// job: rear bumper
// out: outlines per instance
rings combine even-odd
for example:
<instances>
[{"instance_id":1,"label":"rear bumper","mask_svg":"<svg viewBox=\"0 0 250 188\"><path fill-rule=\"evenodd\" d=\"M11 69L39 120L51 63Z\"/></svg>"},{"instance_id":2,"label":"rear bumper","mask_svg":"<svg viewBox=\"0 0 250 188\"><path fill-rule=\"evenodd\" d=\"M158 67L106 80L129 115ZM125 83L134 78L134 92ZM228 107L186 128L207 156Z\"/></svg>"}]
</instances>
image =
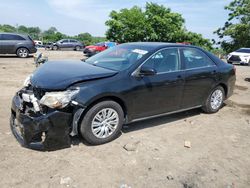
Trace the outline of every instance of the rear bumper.
<instances>
[{"instance_id":1,"label":"rear bumper","mask_svg":"<svg viewBox=\"0 0 250 188\"><path fill-rule=\"evenodd\" d=\"M30 49L29 47L29 52L32 53L36 53L37 52L37 48L35 47L31 47Z\"/></svg>"},{"instance_id":2,"label":"rear bumper","mask_svg":"<svg viewBox=\"0 0 250 188\"><path fill-rule=\"evenodd\" d=\"M227 84L228 88L227 86L228 89L226 98L228 98L233 95L234 87L235 89L236 76L235 75L230 78L229 79Z\"/></svg>"},{"instance_id":3,"label":"rear bumper","mask_svg":"<svg viewBox=\"0 0 250 188\"><path fill-rule=\"evenodd\" d=\"M228 60L227 62L231 64L235 64L244 65L250 65L250 63L245 61L232 61Z\"/></svg>"},{"instance_id":4,"label":"rear bumper","mask_svg":"<svg viewBox=\"0 0 250 188\"><path fill-rule=\"evenodd\" d=\"M33 117L27 114L22 111L22 102L19 96L17 94L12 101L11 113L10 124L11 129L14 135L20 144L25 147L37 150L50 151L70 147L71 143L71 140L69 135L70 127L72 120L72 115L73 114L59 111L54 111L44 115L40 115Z\"/></svg>"}]
</instances>

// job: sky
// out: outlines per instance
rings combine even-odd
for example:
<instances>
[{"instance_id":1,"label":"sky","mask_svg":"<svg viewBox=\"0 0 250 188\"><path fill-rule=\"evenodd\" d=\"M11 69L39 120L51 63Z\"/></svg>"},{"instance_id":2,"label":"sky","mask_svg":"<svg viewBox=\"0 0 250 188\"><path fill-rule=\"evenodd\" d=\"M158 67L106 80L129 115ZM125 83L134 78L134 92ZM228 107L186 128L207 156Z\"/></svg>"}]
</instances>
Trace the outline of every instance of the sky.
<instances>
[{"instance_id":1,"label":"sky","mask_svg":"<svg viewBox=\"0 0 250 188\"><path fill-rule=\"evenodd\" d=\"M45 30L52 26L57 28L59 31L68 35L76 35L80 33L88 32L94 36L104 36L107 29L104 22L109 19L109 13L113 10L119 10L123 8L130 8L136 5L144 8L147 0L6 0L0 0L0 24L20 25L31 26L38 26L43 30ZM212 33L221 26L223 26L228 16L228 12L223 8L233 0L149 0L148 1L160 4L170 8L174 12L181 13L185 21L185 26L190 31L202 34L205 37L211 39L218 37Z\"/></svg>"}]
</instances>

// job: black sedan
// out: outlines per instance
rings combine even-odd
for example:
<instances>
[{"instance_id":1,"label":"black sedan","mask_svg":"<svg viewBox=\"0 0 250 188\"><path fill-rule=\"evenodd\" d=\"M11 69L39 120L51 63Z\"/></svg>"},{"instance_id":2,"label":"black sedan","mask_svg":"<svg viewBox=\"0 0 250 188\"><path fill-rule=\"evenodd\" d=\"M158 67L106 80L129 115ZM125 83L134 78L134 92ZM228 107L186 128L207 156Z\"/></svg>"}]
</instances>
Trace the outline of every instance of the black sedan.
<instances>
[{"instance_id":1,"label":"black sedan","mask_svg":"<svg viewBox=\"0 0 250 188\"><path fill-rule=\"evenodd\" d=\"M51 150L70 146L71 136L82 135L85 140L91 144L103 144L116 138L119 134L123 124L200 107L207 113L216 113L222 106L224 100L232 95L236 77L234 66L225 63L212 54L198 47L167 43L147 43L127 43L111 48L92 57L83 62L71 62L63 61L46 63L36 70L33 75L27 78L23 89L17 92L13 99L11 111L11 128L14 134L23 146L38 149Z\"/></svg>"}]
</instances>

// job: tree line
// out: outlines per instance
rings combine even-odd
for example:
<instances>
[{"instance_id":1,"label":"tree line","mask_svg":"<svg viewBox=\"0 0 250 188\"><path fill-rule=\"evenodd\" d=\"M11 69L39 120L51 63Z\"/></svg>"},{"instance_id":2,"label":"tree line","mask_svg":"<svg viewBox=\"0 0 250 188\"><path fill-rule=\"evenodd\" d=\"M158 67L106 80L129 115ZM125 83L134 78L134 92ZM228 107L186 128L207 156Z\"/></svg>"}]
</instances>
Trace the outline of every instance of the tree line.
<instances>
[{"instance_id":1,"label":"tree line","mask_svg":"<svg viewBox=\"0 0 250 188\"><path fill-rule=\"evenodd\" d=\"M212 42L219 44L222 48L223 50L227 52L231 52L235 50L243 47L247 47L250 48L250 0L233 0L230 4L224 8L229 12L228 15L228 19L225 23L223 27L220 28L213 33L215 33L219 36L220 40L219 41L215 41L215 40Z\"/></svg>"},{"instance_id":2,"label":"tree line","mask_svg":"<svg viewBox=\"0 0 250 188\"><path fill-rule=\"evenodd\" d=\"M104 41L107 39L104 37L97 37L93 36L89 33L81 33L75 36L69 36L58 31L55 27L51 27L47 30L43 31L38 27L27 27L23 25L17 26L13 26L5 24L4 25L0 25L0 32L9 32L14 33L27 34L34 40L41 40L44 42L54 42L64 38L69 38L76 39L82 42L84 42L85 45L89 45L95 43Z\"/></svg>"}]
</instances>

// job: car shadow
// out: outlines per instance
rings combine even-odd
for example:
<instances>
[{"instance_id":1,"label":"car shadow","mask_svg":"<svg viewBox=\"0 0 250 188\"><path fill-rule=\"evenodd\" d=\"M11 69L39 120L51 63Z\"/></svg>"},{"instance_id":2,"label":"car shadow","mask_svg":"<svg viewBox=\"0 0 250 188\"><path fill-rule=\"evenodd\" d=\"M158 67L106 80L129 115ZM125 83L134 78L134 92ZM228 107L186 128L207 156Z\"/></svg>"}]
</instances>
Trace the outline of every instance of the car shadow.
<instances>
[{"instance_id":1,"label":"car shadow","mask_svg":"<svg viewBox=\"0 0 250 188\"><path fill-rule=\"evenodd\" d=\"M29 55L29 56L25 58L21 58L15 55L0 55L0 58L13 58L20 59L33 58L33 55Z\"/></svg>"},{"instance_id":2,"label":"car shadow","mask_svg":"<svg viewBox=\"0 0 250 188\"><path fill-rule=\"evenodd\" d=\"M144 129L150 128L177 121L185 119L189 117L200 115L202 112L200 108L196 109L195 109L177 113L169 115L161 116L162 117L157 117L150 119L140 121L127 124L124 124L122 128L121 133L121 134L117 136L119 137L123 134L129 133L134 131L138 131ZM86 146L94 147L83 139L81 135L77 135L79 136L72 137L71 140L71 144L74 145L84 144Z\"/></svg>"}]
</instances>

